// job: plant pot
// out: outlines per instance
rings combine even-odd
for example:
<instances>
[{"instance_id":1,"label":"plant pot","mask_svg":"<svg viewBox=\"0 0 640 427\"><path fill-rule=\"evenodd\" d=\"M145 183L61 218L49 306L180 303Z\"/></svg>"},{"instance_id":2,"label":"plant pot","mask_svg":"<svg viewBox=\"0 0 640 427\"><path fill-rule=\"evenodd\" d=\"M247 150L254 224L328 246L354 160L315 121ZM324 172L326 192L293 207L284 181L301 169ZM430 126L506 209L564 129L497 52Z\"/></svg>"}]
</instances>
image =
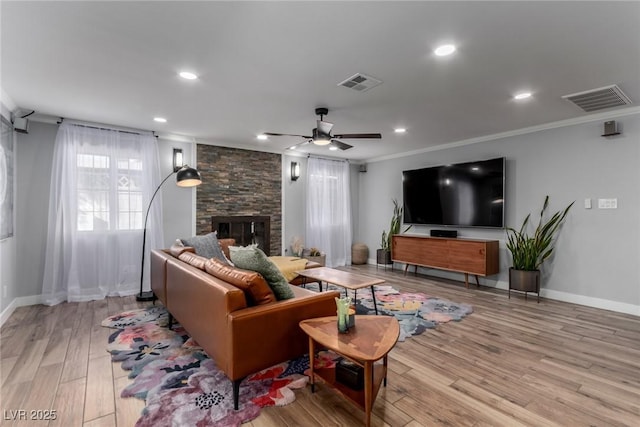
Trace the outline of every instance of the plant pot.
<instances>
[{"instance_id":1,"label":"plant pot","mask_svg":"<svg viewBox=\"0 0 640 427\"><path fill-rule=\"evenodd\" d=\"M509 270L509 299L510 297L510 291L513 290L525 292L525 300L527 296L527 292L533 292L537 293L539 303L540 281L540 271L538 270L529 271L525 270L518 270L511 267Z\"/></svg>"},{"instance_id":2,"label":"plant pot","mask_svg":"<svg viewBox=\"0 0 640 427\"><path fill-rule=\"evenodd\" d=\"M326 255L322 255L318 256L305 256L303 257L309 261L315 262L321 265L321 266L325 266L326 260Z\"/></svg>"},{"instance_id":3,"label":"plant pot","mask_svg":"<svg viewBox=\"0 0 640 427\"><path fill-rule=\"evenodd\" d=\"M316 263L321 264L321 266L325 266L326 260L326 254L321 252L320 251L320 255L316 255L312 256L309 254L311 253L309 249L304 249L300 257Z\"/></svg>"},{"instance_id":4,"label":"plant pot","mask_svg":"<svg viewBox=\"0 0 640 427\"><path fill-rule=\"evenodd\" d=\"M391 256L391 252L386 250L381 249L377 249L376 253L377 257L377 264L381 264L386 265L392 264Z\"/></svg>"}]
</instances>

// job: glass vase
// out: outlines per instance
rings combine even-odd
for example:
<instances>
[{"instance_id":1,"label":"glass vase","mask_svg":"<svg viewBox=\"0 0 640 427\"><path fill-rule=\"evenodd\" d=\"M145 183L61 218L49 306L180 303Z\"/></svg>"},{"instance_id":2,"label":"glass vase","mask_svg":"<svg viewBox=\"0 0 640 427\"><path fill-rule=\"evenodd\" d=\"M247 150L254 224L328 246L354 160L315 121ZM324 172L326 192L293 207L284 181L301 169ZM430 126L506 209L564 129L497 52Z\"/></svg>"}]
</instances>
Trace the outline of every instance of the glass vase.
<instances>
[{"instance_id":1,"label":"glass vase","mask_svg":"<svg viewBox=\"0 0 640 427\"><path fill-rule=\"evenodd\" d=\"M350 299L349 297L341 298L335 298L337 309L337 327L339 333L347 333L349 328L349 317Z\"/></svg>"},{"instance_id":2,"label":"glass vase","mask_svg":"<svg viewBox=\"0 0 640 427\"><path fill-rule=\"evenodd\" d=\"M339 333L348 333L349 328L348 325L348 319L346 315L344 315L340 314L339 316L338 314L338 319L337 324Z\"/></svg>"}]
</instances>

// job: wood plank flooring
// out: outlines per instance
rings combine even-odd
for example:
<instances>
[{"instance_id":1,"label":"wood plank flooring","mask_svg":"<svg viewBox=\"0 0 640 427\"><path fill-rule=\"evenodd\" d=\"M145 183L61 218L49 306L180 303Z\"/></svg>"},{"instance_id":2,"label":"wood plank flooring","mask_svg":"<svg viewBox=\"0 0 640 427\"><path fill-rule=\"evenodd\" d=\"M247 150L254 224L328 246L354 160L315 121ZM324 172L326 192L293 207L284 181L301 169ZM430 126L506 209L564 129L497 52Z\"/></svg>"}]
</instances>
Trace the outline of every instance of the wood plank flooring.
<instances>
[{"instance_id":1,"label":"wood plank flooring","mask_svg":"<svg viewBox=\"0 0 640 427\"><path fill-rule=\"evenodd\" d=\"M441 426L640 426L640 317L542 299L539 304L514 292L509 300L506 292L482 287L465 289L463 283L422 276L404 275L402 271L377 269L373 266L353 266L346 269L386 280L388 284L406 291L414 291L473 305L475 312L462 321L444 324L397 344L389 356L388 386L380 390L372 416L372 425L398 427ZM134 426L144 405L138 398L119 398L120 392L130 381L118 363L111 363L105 348L109 330L99 324L108 315L149 304L136 302L134 297L115 298L100 301L17 308L0 330L0 375L2 379L0 394L0 426ZM251 427L300 426L361 426L364 413L320 384L313 395L308 388L296 391L296 402L283 407L263 408L260 417L244 425ZM56 421L19 420L23 409L28 419L32 410L56 410Z\"/></svg>"}]
</instances>

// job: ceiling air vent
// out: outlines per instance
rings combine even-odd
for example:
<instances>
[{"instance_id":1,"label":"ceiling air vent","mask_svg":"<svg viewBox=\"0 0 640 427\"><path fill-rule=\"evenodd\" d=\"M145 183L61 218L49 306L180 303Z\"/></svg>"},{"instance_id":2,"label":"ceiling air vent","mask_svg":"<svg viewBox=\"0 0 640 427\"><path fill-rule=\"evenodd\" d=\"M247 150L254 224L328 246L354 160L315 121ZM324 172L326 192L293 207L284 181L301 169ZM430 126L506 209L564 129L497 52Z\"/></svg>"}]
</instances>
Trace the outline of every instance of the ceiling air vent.
<instances>
[{"instance_id":1,"label":"ceiling air vent","mask_svg":"<svg viewBox=\"0 0 640 427\"><path fill-rule=\"evenodd\" d=\"M628 96L616 85L611 85L605 87L582 92L563 96L561 97L575 104L586 112L591 112L619 106L628 105L632 103Z\"/></svg>"},{"instance_id":2,"label":"ceiling air vent","mask_svg":"<svg viewBox=\"0 0 640 427\"><path fill-rule=\"evenodd\" d=\"M381 84L383 82L365 74L358 73L338 84L338 86L343 86L354 90L359 92L363 92Z\"/></svg>"}]
</instances>

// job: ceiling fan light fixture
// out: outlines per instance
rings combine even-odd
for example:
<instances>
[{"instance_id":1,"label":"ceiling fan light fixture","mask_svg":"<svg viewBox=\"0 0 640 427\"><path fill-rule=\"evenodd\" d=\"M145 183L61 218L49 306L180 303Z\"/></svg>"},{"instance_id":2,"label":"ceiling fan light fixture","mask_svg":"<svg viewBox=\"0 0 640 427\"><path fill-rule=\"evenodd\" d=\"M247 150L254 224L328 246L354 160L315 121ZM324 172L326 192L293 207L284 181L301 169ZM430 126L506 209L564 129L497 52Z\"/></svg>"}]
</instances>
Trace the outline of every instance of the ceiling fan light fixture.
<instances>
[{"instance_id":1,"label":"ceiling fan light fixture","mask_svg":"<svg viewBox=\"0 0 640 427\"><path fill-rule=\"evenodd\" d=\"M329 145L331 142L331 140L325 137L323 137L321 136L316 139L312 140L315 145L322 146Z\"/></svg>"}]
</instances>

